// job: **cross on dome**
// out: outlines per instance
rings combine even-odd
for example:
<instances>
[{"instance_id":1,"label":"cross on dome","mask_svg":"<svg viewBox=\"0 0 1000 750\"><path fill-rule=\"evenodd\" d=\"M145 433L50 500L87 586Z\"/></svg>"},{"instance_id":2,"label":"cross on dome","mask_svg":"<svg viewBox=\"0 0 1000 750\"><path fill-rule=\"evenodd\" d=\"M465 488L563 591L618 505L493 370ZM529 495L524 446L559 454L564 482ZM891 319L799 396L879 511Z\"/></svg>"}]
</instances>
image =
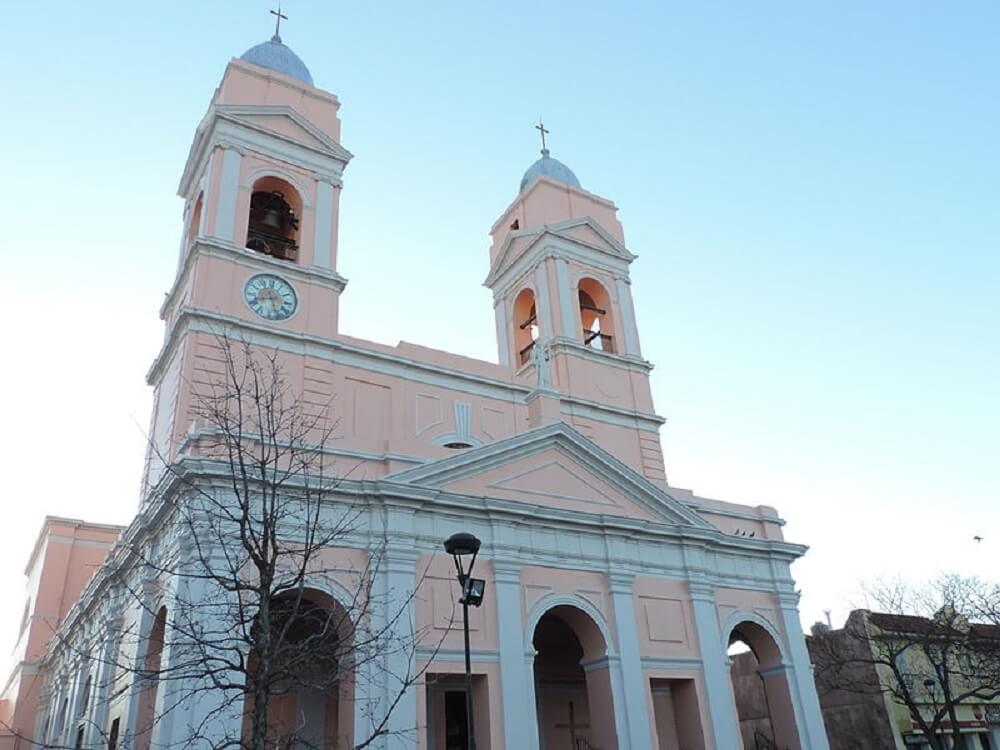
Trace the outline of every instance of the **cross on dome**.
<instances>
[{"instance_id":1,"label":"cross on dome","mask_svg":"<svg viewBox=\"0 0 1000 750\"><path fill-rule=\"evenodd\" d=\"M538 178L543 176L575 187L581 187L579 180L570 168L556 159L551 158L545 136L550 133L540 118L538 124L532 127L540 132L541 144L541 158L528 168L521 180L519 191L522 192Z\"/></svg>"},{"instance_id":2,"label":"cross on dome","mask_svg":"<svg viewBox=\"0 0 1000 750\"><path fill-rule=\"evenodd\" d=\"M540 117L539 124L534 129L539 130L541 138L541 142L542 146L541 152L544 156L548 154L548 150L546 144L545 136L551 132L544 127L543 122Z\"/></svg>"},{"instance_id":3,"label":"cross on dome","mask_svg":"<svg viewBox=\"0 0 1000 750\"><path fill-rule=\"evenodd\" d=\"M288 16L281 13L281 9L280 2L279 2L276 10L270 10L269 13L276 16L275 31L273 39L280 42L280 24L281 20L288 20Z\"/></svg>"}]
</instances>

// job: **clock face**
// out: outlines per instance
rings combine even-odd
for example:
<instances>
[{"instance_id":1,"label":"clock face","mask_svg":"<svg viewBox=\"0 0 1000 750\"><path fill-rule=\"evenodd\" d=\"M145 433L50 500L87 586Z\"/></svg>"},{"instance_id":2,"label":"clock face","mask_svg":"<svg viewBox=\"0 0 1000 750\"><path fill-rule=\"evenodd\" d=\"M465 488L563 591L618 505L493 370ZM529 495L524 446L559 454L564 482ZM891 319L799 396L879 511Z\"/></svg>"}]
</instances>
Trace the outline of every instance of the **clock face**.
<instances>
[{"instance_id":1,"label":"clock face","mask_svg":"<svg viewBox=\"0 0 1000 750\"><path fill-rule=\"evenodd\" d=\"M295 312L298 302L296 293L289 283L276 275L268 274L257 274L248 279L244 288L244 298L249 307L258 315L268 320L275 321L286 320Z\"/></svg>"}]
</instances>

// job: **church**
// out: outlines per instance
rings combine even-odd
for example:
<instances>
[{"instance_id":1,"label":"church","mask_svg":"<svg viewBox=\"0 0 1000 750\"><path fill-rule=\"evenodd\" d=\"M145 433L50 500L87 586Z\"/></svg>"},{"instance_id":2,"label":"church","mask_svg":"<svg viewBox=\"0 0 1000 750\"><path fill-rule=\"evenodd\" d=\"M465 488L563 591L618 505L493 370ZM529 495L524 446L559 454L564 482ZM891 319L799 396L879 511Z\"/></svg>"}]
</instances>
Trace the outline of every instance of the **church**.
<instances>
[{"instance_id":1,"label":"church","mask_svg":"<svg viewBox=\"0 0 1000 750\"><path fill-rule=\"evenodd\" d=\"M790 566L806 548L784 540L777 511L703 498L667 482L656 414L629 282L633 260L613 200L593 192L544 146L490 229L485 281L493 296L497 360L486 362L408 342L390 346L354 338L339 327L338 307L348 281L338 273L339 203L352 155L342 143L339 98L315 84L309 69L276 34L229 63L194 136L179 184L184 219L176 275L161 310L166 335L147 378L155 393L139 513L126 529L49 518L30 562L24 633L44 614L61 622L56 633L22 649L0 711L13 732L0 737L0 748L25 747L28 736L47 746L152 748L221 745L189 733L215 704L211 689L190 696L157 688L155 675L186 657L169 643L178 586L167 570L135 555L139 547L181 560L200 544L162 523L185 487L214 481L196 389L221 373L219 332L278 357L290 387L306 405L330 409L336 435L327 448L333 465L352 467L336 484L336 495L374 509L338 546L325 550L332 567L358 565L384 540L375 586L402 608L396 626L419 635L414 648L384 655L390 674L421 675L392 700L369 684L320 698L304 692L283 697L290 710L289 747L352 747L369 739L374 721L386 727L369 748L516 750L827 750L828 745L801 626ZM474 575L486 582L481 605L469 609L470 681L465 681L465 646L454 565L441 543L460 531L482 540ZM749 734L736 709L729 654L741 642L755 656L768 719ZM122 649L122 631L131 629L147 672L124 678L97 655ZM348 606L352 593L346 577L305 581L316 607ZM202 722L217 737L239 737L242 706ZM176 711L144 728L142 719L172 701ZM123 581L138 581L145 603L123 594ZM79 573L84 556L97 567L89 581ZM71 589L53 597L49 589L56 578ZM375 718L370 707L390 704L391 713ZM468 706L475 716L474 737L467 737Z\"/></svg>"}]
</instances>

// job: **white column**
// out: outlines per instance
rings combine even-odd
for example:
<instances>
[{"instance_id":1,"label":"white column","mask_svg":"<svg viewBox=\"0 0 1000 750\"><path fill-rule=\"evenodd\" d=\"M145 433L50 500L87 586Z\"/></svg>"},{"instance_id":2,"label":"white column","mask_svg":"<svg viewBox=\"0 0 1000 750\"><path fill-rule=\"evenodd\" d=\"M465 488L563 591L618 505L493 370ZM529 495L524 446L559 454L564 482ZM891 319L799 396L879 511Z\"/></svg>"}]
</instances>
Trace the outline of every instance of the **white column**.
<instances>
[{"instance_id":1,"label":"white column","mask_svg":"<svg viewBox=\"0 0 1000 750\"><path fill-rule=\"evenodd\" d=\"M223 152L223 156L216 208L216 212L214 228L214 237L232 242L234 238L237 199L239 188L240 170L242 157L240 151L232 145L225 145Z\"/></svg>"},{"instance_id":2,"label":"white column","mask_svg":"<svg viewBox=\"0 0 1000 750\"><path fill-rule=\"evenodd\" d=\"M549 287L547 269L547 259L543 259L536 269L535 276L535 282L537 290L536 308L540 329L538 345L542 345L551 338L554 334L550 302L551 298Z\"/></svg>"},{"instance_id":3,"label":"white column","mask_svg":"<svg viewBox=\"0 0 1000 750\"><path fill-rule=\"evenodd\" d=\"M812 666L801 627L800 615L797 609L798 595L794 593L784 593L777 596L779 603L783 627L787 640L786 646L790 663L786 673L803 750L829 750L829 743L816 690Z\"/></svg>"},{"instance_id":4,"label":"white column","mask_svg":"<svg viewBox=\"0 0 1000 750\"><path fill-rule=\"evenodd\" d=\"M559 298L562 321L561 335L578 340L582 332L577 330L576 316L573 301L578 299L571 286L569 274L569 266L567 260L563 258L555 258L558 289L557 294Z\"/></svg>"},{"instance_id":5,"label":"white column","mask_svg":"<svg viewBox=\"0 0 1000 750\"><path fill-rule=\"evenodd\" d=\"M525 700L529 709L530 720L526 729L527 733L527 739L526 750L539 750L540 746L537 702L535 684L534 661L537 655L532 643L527 643L523 657L525 676Z\"/></svg>"},{"instance_id":6,"label":"white column","mask_svg":"<svg viewBox=\"0 0 1000 750\"><path fill-rule=\"evenodd\" d=\"M331 249L334 199L334 186L328 179L320 178L317 183L315 214L314 254L314 265L321 268L332 269Z\"/></svg>"},{"instance_id":7,"label":"white column","mask_svg":"<svg viewBox=\"0 0 1000 750\"><path fill-rule=\"evenodd\" d=\"M537 731L531 732L531 727L538 727L535 706L529 702L528 682L533 683L533 674L526 669L519 573L519 567L494 562L496 608L498 619L498 632L504 743L508 748L529 748L537 745ZM534 735L534 746L530 737Z\"/></svg>"},{"instance_id":8,"label":"white column","mask_svg":"<svg viewBox=\"0 0 1000 750\"><path fill-rule=\"evenodd\" d=\"M100 657L96 666L96 673L92 682L91 711L92 720L87 726L85 731L84 746L91 747L102 743L107 727L108 712L112 687L111 680L115 672L121 623L117 608L112 608L117 614L108 620L105 626L105 638Z\"/></svg>"},{"instance_id":9,"label":"white column","mask_svg":"<svg viewBox=\"0 0 1000 750\"><path fill-rule=\"evenodd\" d=\"M615 280L620 313L625 342L625 354L633 356L641 356L637 328L629 280L619 276Z\"/></svg>"},{"instance_id":10,"label":"white column","mask_svg":"<svg viewBox=\"0 0 1000 750\"><path fill-rule=\"evenodd\" d=\"M738 730L738 717L731 687L726 654L722 647L718 618L712 586L702 583L690 582L691 602L703 668L710 726L705 728L712 737L718 750L743 747Z\"/></svg>"},{"instance_id":11,"label":"white column","mask_svg":"<svg viewBox=\"0 0 1000 750\"><path fill-rule=\"evenodd\" d=\"M383 703L386 711L392 706L386 728L389 733L388 742L381 746L391 750L415 747L418 722L416 703L416 686L411 686L400 696L404 680L415 675L414 644L408 642L416 632L413 598L416 577L415 570L416 552L402 553L394 551L387 553L384 560L387 597L384 604L390 611L382 613L396 618L396 637L402 645L390 649L386 657L385 692ZM398 702L392 707L398 696Z\"/></svg>"},{"instance_id":12,"label":"white column","mask_svg":"<svg viewBox=\"0 0 1000 750\"><path fill-rule=\"evenodd\" d=\"M499 362L503 366L509 366L511 361L510 358L510 351L511 325L507 319L507 305L503 297L497 299L494 306Z\"/></svg>"},{"instance_id":13,"label":"white column","mask_svg":"<svg viewBox=\"0 0 1000 750\"><path fill-rule=\"evenodd\" d=\"M611 593L619 651L621 679L624 688L623 701L627 737L619 737L619 747L634 750L652 750L651 724L648 709L649 686L644 678L638 644L638 637L632 588L633 576L609 574Z\"/></svg>"}]
</instances>

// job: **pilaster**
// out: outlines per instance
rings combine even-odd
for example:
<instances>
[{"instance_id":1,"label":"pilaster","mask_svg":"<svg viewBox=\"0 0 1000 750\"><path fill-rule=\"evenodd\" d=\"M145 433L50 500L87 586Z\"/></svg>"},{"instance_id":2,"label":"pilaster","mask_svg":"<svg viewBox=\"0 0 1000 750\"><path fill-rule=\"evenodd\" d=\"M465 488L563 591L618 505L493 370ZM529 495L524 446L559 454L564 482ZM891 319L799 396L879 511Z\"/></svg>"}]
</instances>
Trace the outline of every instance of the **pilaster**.
<instances>
[{"instance_id":1,"label":"pilaster","mask_svg":"<svg viewBox=\"0 0 1000 750\"><path fill-rule=\"evenodd\" d=\"M242 156L242 149L230 144L223 144L223 150L222 165L220 175L216 215L214 225L214 237L230 242L234 241L234 236L237 199L239 191L239 185Z\"/></svg>"},{"instance_id":2,"label":"pilaster","mask_svg":"<svg viewBox=\"0 0 1000 750\"><path fill-rule=\"evenodd\" d=\"M616 293L620 313L625 345L625 354L637 357L641 356L638 333L629 280L623 276L615 276Z\"/></svg>"},{"instance_id":3,"label":"pilaster","mask_svg":"<svg viewBox=\"0 0 1000 750\"><path fill-rule=\"evenodd\" d=\"M560 305L562 323L560 331L561 335L575 340L579 337L579 333L576 329L576 317L573 303L574 299L573 290L571 286L568 261L564 258L555 258L556 276L558 286L557 293Z\"/></svg>"},{"instance_id":4,"label":"pilaster","mask_svg":"<svg viewBox=\"0 0 1000 750\"><path fill-rule=\"evenodd\" d=\"M783 627L787 641L787 652L790 663L786 674L800 735L804 750L829 750L829 743L816 690L812 667L801 626L800 615L797 608L798 595L792 592L784 592L777 595Z\"/></svg>"},{"instance_id":5,"label":"pilaster","mask_svg":"<svg viewBox=\"0 0 1000 750\"><path fill-rule=\"evenodd\" d=\"M496 331L498 348L498 360L500 365L506 367L512 365L510 354L511 343L510 339L512 323L508 319L507 305L504 297L498 297L495 301L494 307Z\"/></svg>"},{"instance_id":6,"label":"pilaster","mask_svg":"<svg viewBox=\"0 0 1000 750\"><path fill-rule=\"evenodd\" d=\"M648 686L644 678L639 650L633 593L633 576L613 573L609 575L610 590L614 614L623 687L623 704L628 737L619 737L619 747L634 750L652 750L651 723L648 710Z\"/></svg>"},{"instance_id":7,"label":"pilaster","mask_svg":"<svg viewBox=\"0 0 1000 750\"><path fill-rule=\"evenodd\" d=\"M503 716L503 731L505 747L528 748L537 746L537 724L534 705L528 703L529 691L529 682L533 684L533 673L526 668L523 619L521 601L520 566L494 561L494 583L498 621L498 633L501 679L501 697Z\"/></svg>"},{"instance_id":8,"label":"pilaster","mask_svg":"<svg viewBox=\"0 0 1000 750\"><path fill-rule=\"evenodd\" d=\"M535 270L534 277L537 291L536 302L536 314L538 318L540 331L536 345L542 345L554 336L551 302L551 296L548 278L547 259L543 258Z\"/></svg>"},{"instance_id":9,"label":"pilaster","mask_svg":"<svg viewBox=\"0 0 1000 750\"><path fill-rule=\"evenodd\" d=\"M691 581L689 587L692 610L702 661L710 725L707 729L713 740L717 750L742 747L738 727L738 721L726 656L721 644L721 638L713 587L707 583Z\"/></svg>"},{"instance_id":10,"label":"pilaster","mask_svg":"<svg viewBox=\"0 0 1000 750\"><path fill-rule=\"evenodd\" d=\"M315 216L314 252L314 266L326 269L333 269L332 252L334 201L334 184L328 179L321 177L317 181Z\"/></svg>"}]
</instances>

